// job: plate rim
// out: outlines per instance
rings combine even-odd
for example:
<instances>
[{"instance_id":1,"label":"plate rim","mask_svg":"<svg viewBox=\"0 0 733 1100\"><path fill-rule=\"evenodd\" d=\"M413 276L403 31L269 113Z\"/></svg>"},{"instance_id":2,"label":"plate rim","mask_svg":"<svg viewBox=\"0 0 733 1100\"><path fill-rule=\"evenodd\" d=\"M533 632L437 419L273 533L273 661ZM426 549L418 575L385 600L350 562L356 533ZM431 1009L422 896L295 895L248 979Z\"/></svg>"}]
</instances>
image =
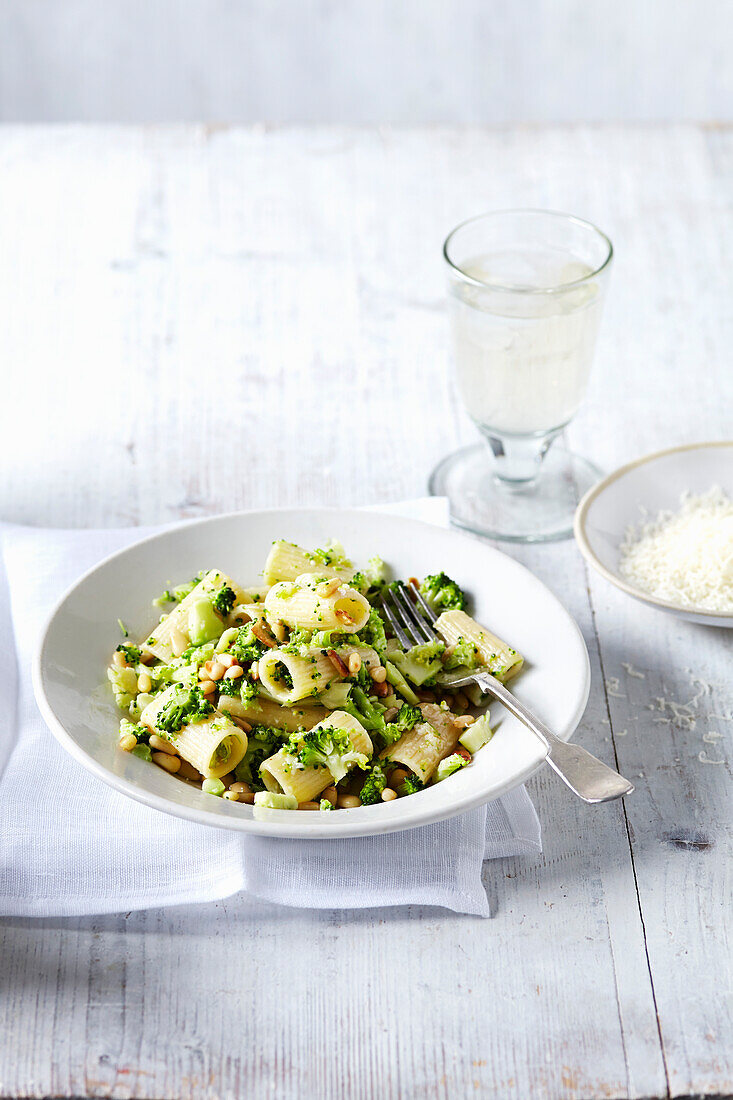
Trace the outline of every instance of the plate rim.
<instances>
[{"instance_id":1,"label":"plate rim","mask_svg":"<svg viewBox=\"0 0 733 1100\"><path fill-rule=\"evenodd\" d=\"M719 622L722 618L733 622L733 611L716 611L685 606L657 597L630 584L603 564L591 546L586 533L587 514L591 505L609 486L632 470L672 454L693 451L718 448L733 448L733 440L717 440L678 445L644 455L621 466L604 477L583 496L576 509L573 525L574 537L582 555L600 575L626 594L650 605L684 616L692 615Z\"/></svg>"},{"instance_id":2,"label":"plate rim","mask_svg":"<svg viewBox=\"0 0 733 1100\"><path fill-rule=\"evenodd\" d=\"M285 514L349 514L400 521L452 536L498 554L543 587L546 594L565 616L580 645L583 662L583 684L578 705L567 725L567 732L559 735L564 741L572 738L586 710L592 682L590 660L584 637L575 619L551 589L525 565L492 545L470 536L454 526L445 527L395 512L381 512L372 508L341 508L333 506L283 507L263 509L244 509L168 524L161 529L108 554L69 585L54 605L43 623L32 660L31 677L35 699L45 723L59 744L84 768L114 790L148 807L197 824L247 834L306 840L337 839L404 831L463 814L498 798L522 785L544 765L544 759L506 780L488 798L479 790L462 800L458 809L453 804L421 810L413 805L408 819L401 821L349 822L347 809L342 820L319 824L311 819L305 828L287 823L290 815L283 811L272 811L273 819L266 821L235 815L229 820L219 813L178 804L138 786L135 782L112 772L80 746L55 714L45 690L43 662L49 631L68 598L92 576L117 558L170 532L204 526L226 519Z\"/></svg>"}]
</instances>

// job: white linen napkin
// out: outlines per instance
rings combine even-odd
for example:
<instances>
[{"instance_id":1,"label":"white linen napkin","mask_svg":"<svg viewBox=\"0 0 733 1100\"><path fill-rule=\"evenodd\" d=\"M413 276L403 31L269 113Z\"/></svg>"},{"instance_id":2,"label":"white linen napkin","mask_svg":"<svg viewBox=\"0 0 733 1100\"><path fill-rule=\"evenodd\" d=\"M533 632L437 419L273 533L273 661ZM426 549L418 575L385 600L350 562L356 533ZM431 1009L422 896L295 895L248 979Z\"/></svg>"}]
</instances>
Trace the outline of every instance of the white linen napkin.
<instances>
[{"instance_id":1,"label":"white linen napkin","mask_svg":"<svg viewBox=\"0 0 733 1100\"><path fill-rule=\"evenodd\" d=\"M153 532L149 529L95 530L55 530L1 525L2 565L0 572L0 643L6 658L0 680L0 703L5 719L0 750L0 810L0 915L49 916L85 915L217 900L241 891L276 903L309 908L356 908L413 904L438 905L461 913L491 915L481 877L483 859L541 851L540 823L523 786L484 807L455 818L402 833L362 838L307 841L248 836L186 822L133 802L96 779L62 750L45 725L36 706L30 680L30 664L46 615L67 586L103 557ZM430 499L379 508L448 526L445 501Z\"/></svg>"}]
</instances>

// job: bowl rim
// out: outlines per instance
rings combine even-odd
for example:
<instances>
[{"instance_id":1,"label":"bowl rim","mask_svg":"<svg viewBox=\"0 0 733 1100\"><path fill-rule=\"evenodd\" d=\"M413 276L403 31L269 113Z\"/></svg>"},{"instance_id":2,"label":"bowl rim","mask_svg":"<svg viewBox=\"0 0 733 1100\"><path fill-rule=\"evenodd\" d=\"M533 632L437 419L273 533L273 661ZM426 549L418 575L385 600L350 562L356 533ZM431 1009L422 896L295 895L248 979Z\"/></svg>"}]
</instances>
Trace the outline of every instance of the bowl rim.
<instances>
[{"instance_id":1,"label":"bowl rim","mask_svg":"<svg viewBox=\"0 0 733 1100\"><path fill-rule=\"evenodd\" d=\"M43 667L48 634L51 626L69 596L91 576L117 558L168 533L232 518L268 514L314 512L338 514L358 512L367 516L403 520L431 531L435 530L475 542L468 536L452 527L447 528L409 516L367 508L311 507L277 507L266 509L245 509L169 524L105 556L69 586L52 608L41 629L32 662L31 677L36 702L52 735L79 764L113 789L151 808L194 823L251 835L319 840L355 837L397 832L429 824L464 813L499 798L523 784L543 766L545 759L528 766L506 780L488 798L479 788L456 809L450 804L429 809L413 806L401 821L349 822L321 824L310 822L294 831L292 826L275 819L267 822L268 829L248 818L226 818L202 808L194 808L175 803L111 772L77 743L56 714L46 694ZM583 686L578 706L560 736L567 741L571 740L586 710L591 688L591 670L589 654L582 632L574 617L545 583L523 564L490 544L484 544L484 548L508 558L519 571L529 573L566 616L579 643L583 661ZM286 811L272 811L283 816Z\"/></svg>"},{"instance_id":2,"label":"bowl rim","mask_svg":"<svg viewBox=\"0 0 733 1100\"><path fill-rule=\"evenodd\" d=\"M733 448L733 440L719 440L677 445L644 455L619 467L602 479L587 491L579 503L575 513L573 526L574 536L581 553L600 575L628 595L654 606L684 615L694 615L704 619L719 621L724 618L733 621L733 611L717 611L682 605L653 595L629 583L602 563L591 546L586 533L587 514L591 505L610 485L634 469L675 453L718 448Z\"/></svg>"}]
</instances>

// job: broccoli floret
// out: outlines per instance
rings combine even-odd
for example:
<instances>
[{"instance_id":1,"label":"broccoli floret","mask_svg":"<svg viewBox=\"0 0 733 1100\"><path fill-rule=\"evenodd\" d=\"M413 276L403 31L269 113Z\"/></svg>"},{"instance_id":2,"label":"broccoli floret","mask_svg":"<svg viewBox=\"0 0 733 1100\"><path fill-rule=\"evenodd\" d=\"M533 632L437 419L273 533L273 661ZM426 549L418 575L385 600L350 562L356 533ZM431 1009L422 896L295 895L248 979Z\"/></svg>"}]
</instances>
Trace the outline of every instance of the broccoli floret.
<instances>
[{"instance_id":1,"label":"broccoli floret","mask_svg":"<svg viewBox=\"0 0 733 1100\"><path fill-rule=\"evenodd\" d=\"M387 641L385 633L384 624L377 610L372 608L367 622L361 632L361 641L372 646L377 652L382 657L386 649Z\"/></svg>"},{"instance_id":2,"label":"broccoli floret","mask_svg":"<svg viewBox=\"0 0 733 1100\"><path fill-rule=\"evenodd\" d=\"M120 735L127 735L131 734L135 737L138 744L149 744L150 732L144 725L136 725L124 718L120 722Z\"/></svg>"},{"instance_id":3,"label":"broccoli floret","mask_svg":"<svg viewBox=\"0 0 733 1100\"><path fill-rule=\"evenodd\" d=\"M214 712L214 706L206 700L198 687L191 687L186 696L177 701L173 699L165 705L156 718L156 727L163 732L171 734L177 733L183 725L200 720Z\"/></svg>"},{"instance_id":4,"label":"broccoli floret","mask_svg":"<svg viewBox=\"0 0 733 1100\"><path fill-rule=\"evenodd\" d=\"M212 600L213 608L224 618L228 616L232 609L236 601L236 596L233 590L229 586L225 585L216 593Z\"/></svg>"},{"instance_id":5,"label":"broccoli floret","mask_svg":"<svg viewBox=\"0 0 733 1100\"><path fill-rule=\"evenodd\" d=\"M180 602L187 597L200 582L204 574L201 572L189 581L175 587L171 590L173 598L176 602Z\"/></svg>"},{"instance_id":6,"label":"broccoli floret","mask_svg":"<svg viewBox=\"0 0 733 1100\"><path fill-rule=\"evenodd\" d=\"M376 556L369 559L366 567L354 574L349 584L364 594L373 593L383 588L386 582L387 567L380 557Z\"/></svg>"},{"instance_id":7,"label":"broccoli floret","mask_svg":"<svg viewBox=\"0 0 733 1100\"><path fill-rule=\"evenodd\" d=\"M398 795L403 796L414 794L423 789L425 784L415 775L408 775L397 791Z\"/></svg>"},{"instance_id":8,"label":"broccoli floret","mask_svg":"<svg viewBox=\"0 0 733 1100\"><path fill-rule=\"evenodd\" d=\"M323 548L316 549L310 553L309 557L316 562L336 569L347 570L351 568L351 562L346 556L343 546L339 542L331 541Z\"/></svg>"},{"instance_id":9,"label":"broccoli floret","mask_svg":"<svg viewBox=\"0 0 733 1100\"><path fill-rule=\"evenodd\" d=\"M241 681L223 678L218 683L218 691L220 696L236 697L240 697L240 682Z\"/></svg>"},{"instance_id":10,"label":"broccoli floret","mask_svg":"<svg viewBox=\"0 0 733 1100\"><path fill-rule=\"evenodd\" d=\"M259 686L253 681L244 677L241 680L240 697L244 705L253 703L259 693Z\"/></svg>"},{"instance_id":11,"label":"broccoli floret","mask_svg":"<svg viewBox=\"0 0 733 1100\"><path fill-rule=\"evenodd\" d=\"M471 669L475 668L480 664L478 647L473 643L461 637L456 642L452 653L443 661L443 666L445 670L451 670L460 667L465 667Z\"/></svg>"},{"instance_id":12,"label":"broccoli floret","mask_svg":"<svg viewBox=\"0 0 733 1100\"><path fill-rule=\"evenodd\" d=\"M403 733L411 729L422 717L419 708L404 703L393 721L386 724L384 730L380 732L386 745L392 744L398 741Z\"/></svg>"},{"instance_id":13,"label":"broccoli floret","mask_svg":"<svg viewBox=\"0 0 733 1100\"><path fill-rule=\"evenodd\" d=\"M385 774L381 766L377 764L370 769L368 776L361 790L360 795L361 801L363 805L370 805L381 801L381 795L385 788L387 782Z\"/></svg>"},{"instance_id":14,"label":"broccoli floret","mask_svg":"<svg viewBox=\"0 0 733 1100\"><path fill-rule=\"evenodd\" d=\"M231 647L231 652L237 659L240 663L259 659L268 648L252 633L253 623L249 622L239 629L237 636Z\"/></svg>"},{"instance_id":15,"label":"broccoli floret","mask_svg":"<svg viewBox=\"0 0 733 1100\"><path fill-rule=\"evenodd\" d=\"M403 704L392 724L398 728L401 732L405 732L413 728L416 723L422 719L422 715L419 707L407 704Z\"/></svg>"},{"instance_id":16,"label":"broccoli floret","mask_svg":"<svg viewBox=\"0 0 733 1100\"><path fill-rule=\"evenodd\" d=\"M273 749L278 747L288 740L291 735L285 731L277 727L271 727L255 724L248 736L251 741L253 739L269 745L271 754ZM296 732L303 733L302 729Z\"/></svg>"},{"instance_id":17,"label":"broccoli floret","mask_svg":"<svg viewBox=\"0 0 733 1100\"><path fill-rule=\"evenodd\" d=\"M320 726L306 732L299 732L292 735L284 747L286 753L295 757L299 763L305 767L324 767L328 769L335 782L339 782L351 767L365 768L368 764L367 756L354 750L348 732L338 727Z\"/></svg>"},{"instance_id":18,"label":"broccoli floret","mask_svg":"<svg viewBox=\"0 0 733 1100\"><path fill-rule=\"evenodd\" d=\"M116 652L122 652L128 664L135 664L140 661L141 654L141 650L137 647L133 645L126 646L126 645L121 644L116 647Z\"/></svg>"},{"instance_id":19,"label":"broccoli floret","mask_svg":"<svg viewBox=\"0 0 733 1100\"><path fill-rule=\"evenodd\" d=\"M464 610L466 606L466 597L456 582L449 577L443 571L437 574L426 576L418 588L433 610L439 613L448 610Z\"/></svg>"},{"instance_id":20,"label":"broccoli floret","mask_svg":"<svg viewBox=\"0 0 733 1100\"><path fill-rule=\"evenodd\" d=\"M169 603L175 602L175 597L172 591L168 589L166 589L158 596L151 601L153 606L158 607L162 607Z\"/></svg>"},{"instance_id":21,"label":"broccoli floret","mask_svg":"<svg viewBox=\"0 0 733 1100\"><path fill-rule=\"evenodd\" d=\"M324 812L328 812L334 809L332 802L328 799L322 798L319 803L319 807L320 811Z\"/></svg>"}]
</instances>

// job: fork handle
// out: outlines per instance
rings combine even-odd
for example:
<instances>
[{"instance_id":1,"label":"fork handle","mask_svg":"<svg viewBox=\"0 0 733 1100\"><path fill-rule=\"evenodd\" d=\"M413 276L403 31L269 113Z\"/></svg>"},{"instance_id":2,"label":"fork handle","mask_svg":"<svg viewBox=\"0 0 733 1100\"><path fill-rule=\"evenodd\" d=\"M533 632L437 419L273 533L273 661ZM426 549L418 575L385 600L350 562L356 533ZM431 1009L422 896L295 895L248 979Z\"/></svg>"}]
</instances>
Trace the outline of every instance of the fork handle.
<instances>
[{"instance_id":1,"label":"fork handle","mask_svg":"<svg viewBox=\"0 0 733 1100\"><path fill-rule=\"evenodd\" d=\"M613 800L633 791L633 784L578 745L561 740L499 681L488 673L481 673L476 676L476 681L482 689L491 693L544 743L547 749L546 760L561 779L576 795L586 802L593 804Z\"/></svg>"}]
</instances>

